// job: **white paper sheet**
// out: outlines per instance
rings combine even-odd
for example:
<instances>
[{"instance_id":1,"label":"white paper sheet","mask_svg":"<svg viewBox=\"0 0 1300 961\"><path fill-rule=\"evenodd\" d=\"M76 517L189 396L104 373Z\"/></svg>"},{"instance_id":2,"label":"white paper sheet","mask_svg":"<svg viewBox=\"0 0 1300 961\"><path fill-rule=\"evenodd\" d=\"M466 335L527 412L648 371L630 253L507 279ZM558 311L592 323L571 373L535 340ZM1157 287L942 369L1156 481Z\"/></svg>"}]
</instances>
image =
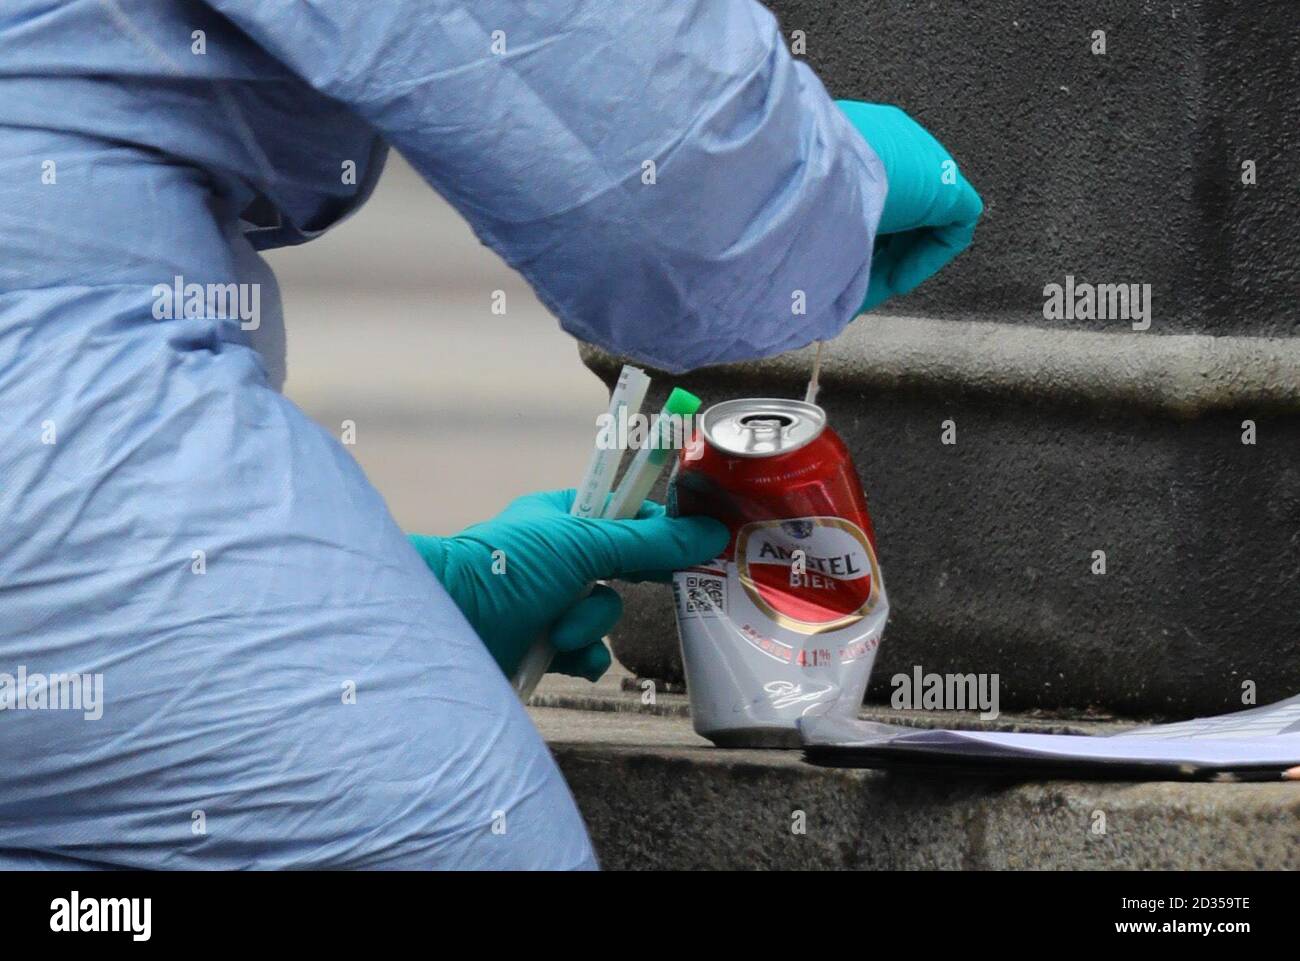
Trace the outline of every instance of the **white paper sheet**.
<instances>
[{"instance_id":1,"label":"white paper sheet","mask_svg":"<svg viewBox=\"0 0 1300 961\"><path fill-rule=\"evenodd\" d=\"M1089 765L1150 765L1215 770L1262 767L1287 768L1300 765L1300 695L1274 704L1221 716L1139 728L1107 736L1095 736L912 729L842 717L806 718L799 723L804 746L811 749L869 749L875 757L917 760L931 755L936 762L946 757L952 760L1078 761Z\"/></svg>"}]
</instances>

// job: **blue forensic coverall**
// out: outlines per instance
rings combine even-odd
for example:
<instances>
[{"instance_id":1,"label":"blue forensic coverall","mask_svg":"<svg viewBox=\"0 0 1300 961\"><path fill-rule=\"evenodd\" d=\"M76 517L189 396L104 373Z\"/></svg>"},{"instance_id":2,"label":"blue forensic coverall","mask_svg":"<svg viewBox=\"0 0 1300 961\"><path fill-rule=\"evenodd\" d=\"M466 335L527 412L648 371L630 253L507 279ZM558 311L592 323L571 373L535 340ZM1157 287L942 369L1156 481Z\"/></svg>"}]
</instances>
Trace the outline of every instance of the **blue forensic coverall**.
<instances>
[{"instance_id":1,"label":"blue forensic coverall","mask_svg":"<svg viewBox=\"0 0 1300 961\"><path fill-rule=\"evenodd\" d=\"M0 711L0 868L578 868L596 865L580 815L545 745L475 633L426 568L346 450L281 395L285 341L274 278L256 251L312 239L367 199L391 143L522 274L572 335L669 370L773 354L837 334L862 304L885 186L881 165L804 65L791 61L772 15L753 0L550 0L385 0L6 0L0 7ZM244 312L173 296L191 283L243 295ZM83 688L54 675L86 675L84 709L49 709ZM805 294L807 314L792 315L793 291Z\"/></svg>"}]
</instances>

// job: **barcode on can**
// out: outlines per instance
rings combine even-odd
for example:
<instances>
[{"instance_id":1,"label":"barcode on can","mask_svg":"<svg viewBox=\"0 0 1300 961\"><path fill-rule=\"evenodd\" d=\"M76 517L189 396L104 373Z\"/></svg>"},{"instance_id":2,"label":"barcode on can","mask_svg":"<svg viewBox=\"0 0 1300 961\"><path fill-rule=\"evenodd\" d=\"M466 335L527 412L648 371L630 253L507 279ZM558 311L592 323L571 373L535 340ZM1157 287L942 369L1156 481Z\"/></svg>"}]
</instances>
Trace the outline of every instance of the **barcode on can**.
<instances>
[{"instance_id":1,"label":"barcode on can","mask_svg":"<svg viewBox=\"0 0 1300 961\"><path fill-rule=\"evenodd\" d=\"M684 613L697 616L717 616L725 613L725 585L722 578L691 574L686 576L683 603Z\"/></svg>"}]
</instances>

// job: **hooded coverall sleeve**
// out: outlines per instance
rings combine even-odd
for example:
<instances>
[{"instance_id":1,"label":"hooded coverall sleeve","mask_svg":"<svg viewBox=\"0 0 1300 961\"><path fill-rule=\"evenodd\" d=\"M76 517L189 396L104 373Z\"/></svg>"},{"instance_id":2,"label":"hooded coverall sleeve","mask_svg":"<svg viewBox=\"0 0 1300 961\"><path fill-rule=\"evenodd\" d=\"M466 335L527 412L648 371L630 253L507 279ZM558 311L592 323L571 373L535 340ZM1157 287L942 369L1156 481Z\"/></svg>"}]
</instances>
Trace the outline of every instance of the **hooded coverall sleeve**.
<instances>
[{"instance_id":1,"label":"hooded coverall sleeve","mask_svg":"<svg viewBox=\"0 0 1300 961\"><path fill-rule=\"evenodd\" d=\"M578 0L520 4L517 0L388 0L380 5L343 0L209 0L213 6L318 91L347 104L377 129L467 218L481 239L524 275L569 333L611 351L675 372L710 364L768 356L836 335L854 317L867 289L871 251L887 184L879 160L839 112L812 71L789 56L772 14L753 0Z\"/></svg>"}]
</instances>

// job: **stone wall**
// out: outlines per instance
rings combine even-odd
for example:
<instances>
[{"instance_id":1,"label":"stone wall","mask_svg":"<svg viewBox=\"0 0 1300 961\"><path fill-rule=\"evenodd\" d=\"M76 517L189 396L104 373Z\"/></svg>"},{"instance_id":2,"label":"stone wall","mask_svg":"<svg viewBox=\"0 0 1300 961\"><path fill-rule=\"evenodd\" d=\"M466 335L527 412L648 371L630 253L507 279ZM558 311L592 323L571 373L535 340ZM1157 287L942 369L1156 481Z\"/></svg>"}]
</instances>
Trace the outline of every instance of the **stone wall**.
<instances>
[{"instance_id":1,"label":"stone wall","mask_svg":"<svg viewBox=\"0 0 1300 961\"><path fill-rule=\"evenodd\" d=\"M774 5L787 37L801 29L809 60L834 96L899 103L947 145L987 203L974 246L936 280L857 322L830 347L821 400L858 461L874 516L893 611L872 688L881 697L894 671L997 672L1004 708L1099 709L1137 715L1212 713L1242 706L1243 683L1252 681L1260 703L1300 691L1300 235L1300 9L1292 0L1194 0L994 3L784 0ZM634 671L663 678L681 678L669 598L662 587L629 590L628 615L614 640L616 653ZM1069 276L1084 284L1151 284L1151 325L1138 331L1131 320L1046 318L1044 288ZM702 371L678 381L711 402L738 396L801 396L809 357L797 354L770 361ZM608 381L619 360L584 348L585 361ZM956 444L940 443L945 420L956 426ZM1096 551L1105 551L1106 573L1094 573Z\"/></svg>"}]
</instances>

